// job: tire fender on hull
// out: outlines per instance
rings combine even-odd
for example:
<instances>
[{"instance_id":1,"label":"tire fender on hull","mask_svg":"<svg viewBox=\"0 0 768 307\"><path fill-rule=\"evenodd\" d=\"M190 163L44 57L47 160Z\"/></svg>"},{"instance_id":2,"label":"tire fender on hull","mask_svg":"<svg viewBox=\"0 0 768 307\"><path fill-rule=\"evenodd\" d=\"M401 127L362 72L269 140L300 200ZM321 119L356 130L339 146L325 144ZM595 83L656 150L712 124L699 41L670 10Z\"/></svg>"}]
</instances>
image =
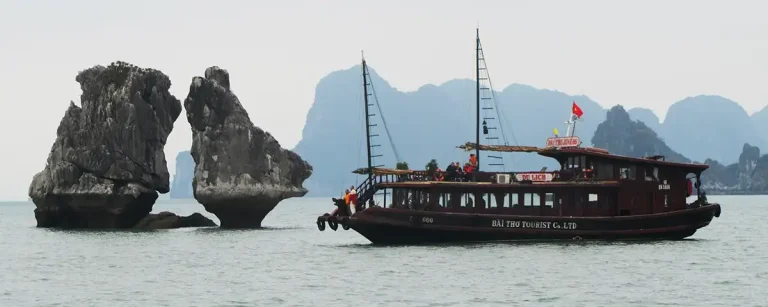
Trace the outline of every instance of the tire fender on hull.
<instances>
[{"instance_id":1,"label":"tire fender on hull","mask_svg":"<svg viewBox=\"0 0 768 307\"><path fill-rule=\"evenodd\" d=\"M349 217L342 217L339 222L339 223L345 231L350 229L349 222Z\"/></svg>"},{"instance_id":2,"label":"tire fender on hull","mask_svg":"<svg viewBox=\"0 0 768 307\"><path fill-rule=\"evenodd\" d=\"M328 225L332 230L336 231L338 228L338 223L336 221L329 219L328 221Z\"/></svg>"}]
</instances>

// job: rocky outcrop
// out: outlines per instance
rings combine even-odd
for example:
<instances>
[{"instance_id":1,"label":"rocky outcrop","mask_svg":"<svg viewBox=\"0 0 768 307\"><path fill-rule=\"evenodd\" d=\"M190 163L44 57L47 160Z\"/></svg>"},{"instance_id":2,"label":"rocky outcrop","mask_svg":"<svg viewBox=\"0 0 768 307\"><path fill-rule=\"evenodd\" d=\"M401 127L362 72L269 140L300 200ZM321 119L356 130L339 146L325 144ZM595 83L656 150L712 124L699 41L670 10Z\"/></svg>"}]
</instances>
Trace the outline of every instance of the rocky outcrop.
<instances>
[{"instance_id":1,"label":"rocky outcrop","mask_svg":"<svg viewBox=\"0 0 768 307\"><path fill-rule=\"evenodd\" d=\"M606 149L612 153L635 157L639 157L655 155L664 155L667 161L684 162L692 162L688 158L672 150L657 135L653 130L640 121L632 121L629 114L620 106L615 106L607 112L606 121L599 125L592 139L593 146ZM708 194L768 194L768 155L760 156L760 148L744 143L740 157L739 162L728 165L724 165L712 159L707 159L703 162L710 167L701 174L702 190Z\"/></svg>"},{"instance_id":2,"label":"rocky outcrop","mask_svg":"<svg viewBox=\"0 0 768 307\"><path fill-rule=\"evenodd\" d=\"M210 212L218 216L222 228L256 228L261 226L261 221L280 201L287 198L304 196L308 191L301 185L312 174L312 167L294 152L281 148L278 142L268 133L253 125L246 111L230 88L229 75L227 71L214 66L205 70L205 77L194 77L184 104L193 135L191 154L196 164L193 182L194 197Z\"/></svg>"},{"instance_id":3,"label":"rocky outcrop","mask_svg":"<svg viewBox=\"0 0 768 307\"><path fill-rule=\"evenodd\" d=\"M164 211L157 214L150 214L143 219L132 228L137 229L145 230L164 229L168 229L188 227L214 227L218 225L215 222L199 213L194 213L185 217L179 216L170 212Z\"/></svg>"},{"instance_id":4,"label":"rocky outcrop","mask_svg":"<svg viewBox=\"0 0 768 307\"><path fill-rule=\"evenodd\" d=\"M637 120L633 121L626 110L622 106L618 105L613 107L607 112L605 121L599 124L591 141L594 146L605 149L612 153L622 155L634 157L640 157L658 155L664 155L667 161L684 162L690 162L689 159L674 151L661 140L657 134L643 122Z\"/></svg>"},{"instance_id":5,"label":"rocky outcrop","mask_svg":"<svg viewBox=\"0 0 768 307\"><path fill-rule=\"evenodd\" d=\"M71 103L59 125L56 138L44 169L33 177L28 193L36 205L35 214L38 227L98 228L131 228L150 213L159 193L169 192L169 175L163 150L165 143L181 110L180 101L168 92L172 83L167 76L158 70L141 68L122 62L116 62L107 67L97 66L81 71L76 78L82 89L81 107Z\"/></svg>"},{"instance_id":6,"label":"rocky outcrop","mask_svg":"<svg viewBox=\"0 0 768 307\"><path fill-rule=\"evenodd\" d=\"M175 173L169 194L171 199L190 199L194 198L192 188L192 184L194 173L195 163L189 151L183 151L178 153L176 160Z\"/></svg>"},{"instance_id":7,"label":"rocky outcrop","mask_svg":"<svg viewBox=\"0 0 768 307\"><path fill-rule=\"evenodd\" d=\"M702 174L702 184L705 191L710 194L764 194L768 193L768 154L761 156L759 148L748 144L744 144L741 155L739 157L739 162L728 165L724 165L715 160L707 159L704 163L710 165L710 168Z\"/></svg>"}]
</instances>

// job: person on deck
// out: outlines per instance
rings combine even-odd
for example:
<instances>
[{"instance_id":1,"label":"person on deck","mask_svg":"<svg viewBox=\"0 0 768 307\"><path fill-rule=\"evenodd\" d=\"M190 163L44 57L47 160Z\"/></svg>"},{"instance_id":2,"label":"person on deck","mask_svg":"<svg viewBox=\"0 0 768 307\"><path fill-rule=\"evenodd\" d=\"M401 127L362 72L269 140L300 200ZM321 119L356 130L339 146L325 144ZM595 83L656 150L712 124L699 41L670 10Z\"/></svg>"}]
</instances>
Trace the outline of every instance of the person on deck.
<instances>
[{"instance_id":1,"label":"person on deck","mask_svg":"<svg viewBox=\"0 0 768 307\"><path fill-rule=\"evenodd\" d=\"M444 179L444 173L441 168L437 168L434 174L433 179L436 181L443 181Z\"/></svg>"},{"instance_id":2,"label":"person on deck","mask_svg":"<svg viewBox=\"0 0 768 307\"><path fill-rule=\"evenodd\" d=\"M475 154L470 154L470 158L469 161L472 167L477 167L477 156L476 158Z\"/></svg>"},{"instance_id":3,"label":"person on deck","mask_svg":"<svg viewBox=\"0 0 768 307\"><path fill-rule=\"evenodd\" d=\"M355 189L353 185L352 187L351 185L349 195L349 199L350 213L352 214L355 212L359 211L357 205L357 194Z\"/></svg>"},{"instance_id":4,"label":"person on deck","mask_svg":"<svg viewBox=\"0 0 768 307\"><path fill-rule=\"evenodd\" d=\"M460 162L456 161L458 162L455 162L457 174L456 179L458 181L464 181L465 173Z\"/></svg>"},{"instance_id":5,"label":"person on deck","mask_svg":"<svg viewBox=\"0 0 768 307\"><path fill-rule=\"evenodd\" d=\"M346 189L345 192L345 194L343 198L346 206L347 206L349 215L353 214L352 213L349 209L349 199L350 193L349 189Z\"/></svg>"},{"instance_id":6,"label":"person on deck","mask_svg":"<svg viewBox=\"0 0 768 307\"><path fill-rule=\"evenodd\" d=\"M452 163L446 168L446 180L449 181L454 181L457 176L458 166L454 162L450 162Z\"/></svg>"},{"instance_id":7,"label":"person on deck","mask_svg":"<svg viewBox=\"0 0 768 307\"><path fill-rule=\"evenodd\" d=\"M474 170L474 167L469 163L465 163L464 168L464 176L466 181L471 181L472 178L472 174Z\"/></svg>"}]
</instances>

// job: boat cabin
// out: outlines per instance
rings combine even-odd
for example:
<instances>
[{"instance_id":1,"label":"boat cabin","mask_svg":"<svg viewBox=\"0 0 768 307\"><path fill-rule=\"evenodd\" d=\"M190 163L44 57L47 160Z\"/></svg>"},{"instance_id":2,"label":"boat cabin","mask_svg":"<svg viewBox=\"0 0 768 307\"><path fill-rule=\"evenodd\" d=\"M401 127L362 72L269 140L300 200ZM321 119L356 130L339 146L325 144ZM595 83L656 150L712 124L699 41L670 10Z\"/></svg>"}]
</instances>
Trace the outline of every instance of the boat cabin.
<instances>
[{"instance_id":1,"label":"boat cabin","mask_svg":"<svg viewBox=\"0 0 768 307\"><path fill-rule=\"evenodd\" d=\"M693 191L693 178L697 182L707 165L666 162L662 156L635 158L613 155L601 148L547 148L538 150L538 154L556 159L561 169L550 172L489 173L480 171L472 182L436 181L425 171L374 171L375 190L383 191L383 203L389 208L398 208L414 210L451 212L546 216L623 216L659 213L680 210L692 207L686 201Z\"/></svg>"}]
</instances>

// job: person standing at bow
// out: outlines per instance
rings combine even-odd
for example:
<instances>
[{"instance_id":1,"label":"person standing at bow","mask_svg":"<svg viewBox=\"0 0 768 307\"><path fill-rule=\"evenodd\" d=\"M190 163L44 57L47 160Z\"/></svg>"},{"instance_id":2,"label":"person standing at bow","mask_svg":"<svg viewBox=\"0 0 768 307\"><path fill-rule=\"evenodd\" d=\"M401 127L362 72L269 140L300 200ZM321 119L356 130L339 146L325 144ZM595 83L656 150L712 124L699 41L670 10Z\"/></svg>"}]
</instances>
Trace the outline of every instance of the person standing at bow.
<instances>
[{"instance_id":1,"label":"person standing at bow","mask_svg":"<svg viewBox=\"0 0 768 307\"><path fill-rule=\"evenodd\" d=\"M350 216L351 215L351 211L349 209L349 201L350 193L349 189L346 189L344 193L345 193L343 198L344 200L344 202L347 208L347 212Z\"/></svg>"},{"instance_id":2,"label":"person standing at bow","mask_svg":"<svg viewBox=\"0 0 768 307\"><path fill-rule=\"evenodd\" d=\"M354 187L355 186L351 186L349 190L349 198L348 196L349 202L348 204L350 208L350 215L351 215L358 211L357 202L357 193Z\"/></svg>"}]
</instances>

